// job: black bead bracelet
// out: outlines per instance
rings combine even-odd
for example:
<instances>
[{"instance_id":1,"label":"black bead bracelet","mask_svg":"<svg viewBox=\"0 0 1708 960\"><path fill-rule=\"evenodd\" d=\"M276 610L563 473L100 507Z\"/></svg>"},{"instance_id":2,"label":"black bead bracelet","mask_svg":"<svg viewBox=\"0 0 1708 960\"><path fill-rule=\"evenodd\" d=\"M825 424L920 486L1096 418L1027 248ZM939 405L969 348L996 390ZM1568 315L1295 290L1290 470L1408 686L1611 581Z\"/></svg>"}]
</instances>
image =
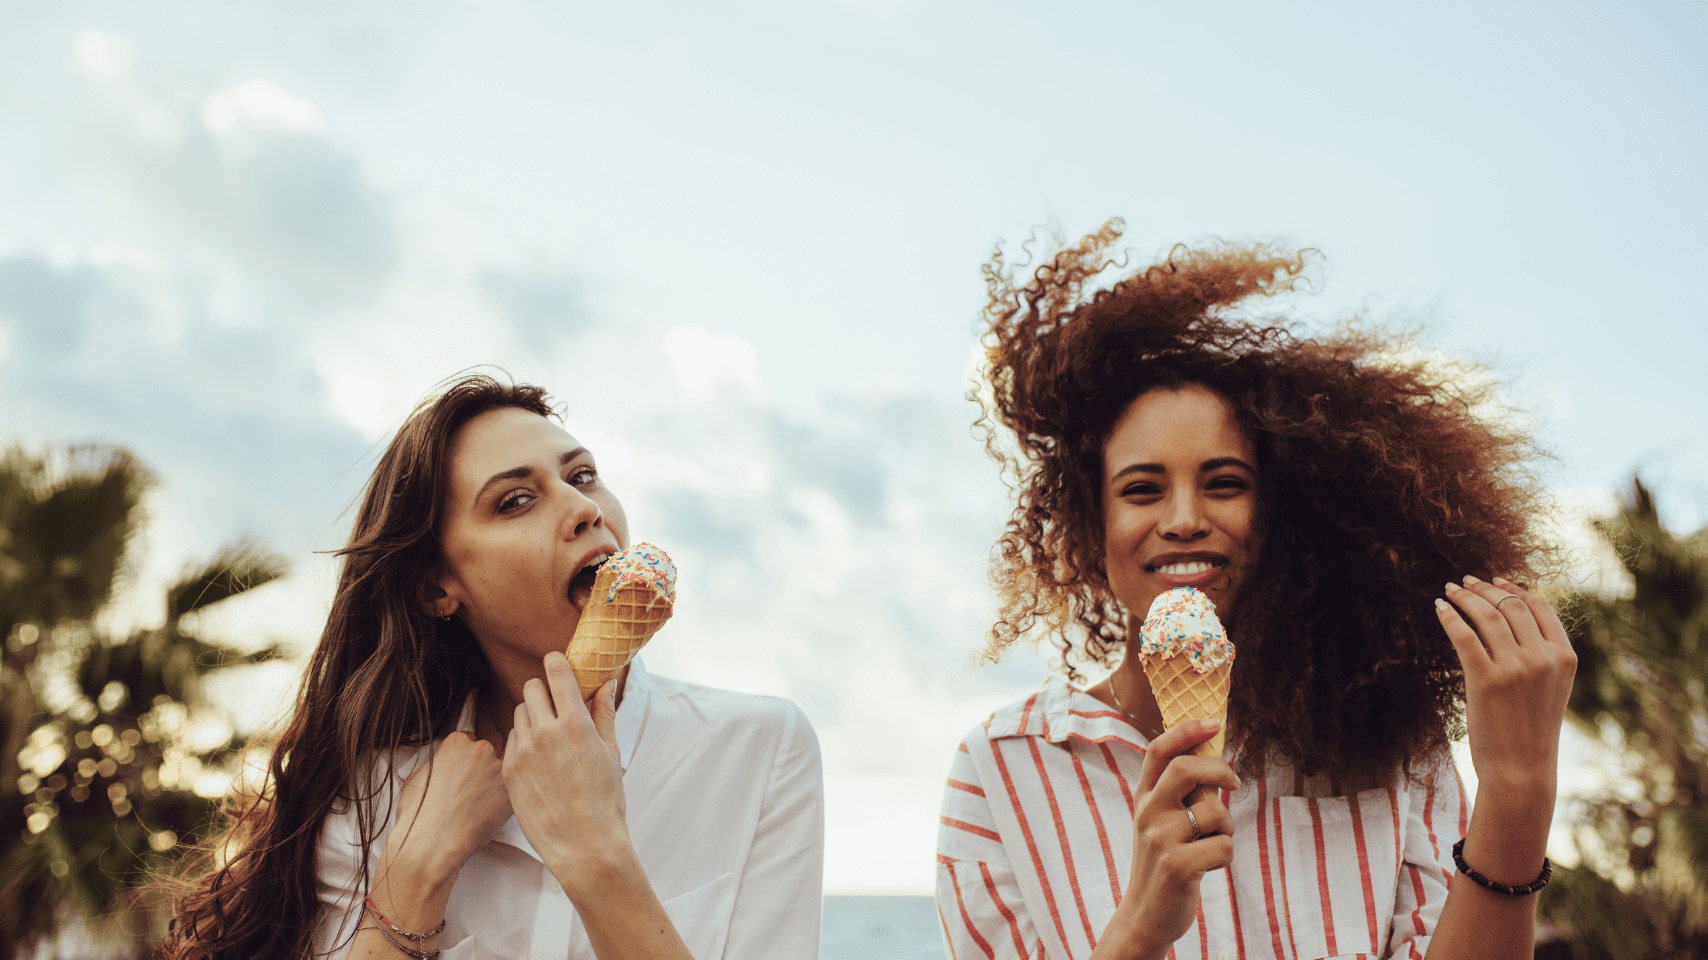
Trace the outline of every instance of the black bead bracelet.
<instances>
[{"instance_id":1,"label":"black bead bracelet","mask_svg":"<svg viewBox=\"0 0 1708 960\"><path fill-rule=\"evenodd\" d=\"M1452 855L1458 870L1478 885L1504 895L1513 896L1522 896L1535 893L1547 885L1551 876L1551 863L1545 856L1540 874L1537 879L1527 884L1517 886L1504 884L1491 880L1474 870L1467 864L1462 855L1465 840L1461 839L1452 846Z\"/></svg>"}]
</instances>

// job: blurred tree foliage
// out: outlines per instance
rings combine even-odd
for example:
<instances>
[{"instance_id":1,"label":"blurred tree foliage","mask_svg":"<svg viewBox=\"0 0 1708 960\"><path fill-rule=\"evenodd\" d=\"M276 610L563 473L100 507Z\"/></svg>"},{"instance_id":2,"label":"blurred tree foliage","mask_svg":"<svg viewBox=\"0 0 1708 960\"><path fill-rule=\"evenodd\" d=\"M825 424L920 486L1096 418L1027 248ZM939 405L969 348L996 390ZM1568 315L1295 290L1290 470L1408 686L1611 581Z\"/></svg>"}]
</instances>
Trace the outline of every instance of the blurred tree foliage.
<instances>
[{"instance_id":1,"label":"blurred tree foliage","mask_svg":"<svg viewBox=\"0 0 1708 960\"><path fill-rule=\"evenodd\" d=\"M197 783L231 769L241 748L223 717L200 699L197 681L209 671L275 658L277 647L243 654L203 641L187 631L184 617L281 576L279 561L232 548L167 591L165 625L119 637L102 634L95 620L112 595L140 520L139 503L149 475L122 450L84 446L51 458L36 458L13 450L0 460L0 742L0 960L33 955L35 946L71 918L101 918L108 934L137 943L141 954L157 921L140 895L149 872L169 864L180 842L204 827L216 813L223 784Z\"/></svg>"},{"instance_id":2,"label":"blurred tree foliage","mask_svg":"<svg viewBox=\"0 0 1708 960\"><path fill-rule=\"evenodd\" d=\"M1624 770L1609 772L1607 789L1574 811L1576 844L1583 860L1575 869L1557 869L1552 883L1540 893L1540 914L1563 947L1575 958L1708 958L1708 670L1708 528L1677 538L1661 525L1651 493L1637 481L1631 500L1615 517L1597 523L1598 532L1613 548L1630 580L1628 594L1610 600L1581 592L1560 606L1580 662L1569 707L1570 718L1594 740L1617 745L1625 760Z\"/></svg>"}]
</instances>

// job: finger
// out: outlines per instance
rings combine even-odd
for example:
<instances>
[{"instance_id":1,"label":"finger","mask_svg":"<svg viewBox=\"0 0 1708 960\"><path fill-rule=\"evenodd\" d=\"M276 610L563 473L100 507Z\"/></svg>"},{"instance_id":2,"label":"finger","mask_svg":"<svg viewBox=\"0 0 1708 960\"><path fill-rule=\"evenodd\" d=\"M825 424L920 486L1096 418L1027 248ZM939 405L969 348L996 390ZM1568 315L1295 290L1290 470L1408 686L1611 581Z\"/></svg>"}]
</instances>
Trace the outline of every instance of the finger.
<instances>
[{"instance_id":1,"label":"finger","mask_svg":"<svg viewBox=\"0 0 1708 960\"><path fill-rule=\"evenodd\" d=\"M1197 821L1198 826L1203 836L1221 835L1232 836L1235 828L1231 814L1219 798L1212 796L1204 800L1192 804L1188 807ZM1194 837L1190 831L1191 819L1187 818L1188 831L1184 838L1191 841Z\"/></svg>"},{"instance_id":2,"label":"finger","mask_svg":"<svg viewBox=\"0 0 1708 960\"><path fill-rule=\"evenodd\" d=\"M1456 608L1443 599L1437 598L1434 602L1438 618L1457 653L1462 667L1468 673L1486 668L1490 663L1490 656L1481 639Z\"/></svg>"},{"instance_id":3,"label":"finger","mask_svg":"<svg viewBox=\"0 0 1708 960\"><path fill-rule=\"evenodd\" d=\"M592 717L595 728L600 738L616 757L619 753L615 731L616 695L619 679L614 678L597 688L592 701Z\"/></svg>"},{"instance_id":4,"label":"finger","mask_svg":"<svg viewBox=\"0 0 1708 960\"><path fill-rule=\"evenodd\" d=\"M1522 597L1496 584L1486 582L1467 576L1466 581L1467 587L1493 606L1504 618L1516 644L1521 647L1537 644L1543 639L1534 617ZM1519 602L1512 602L1516 596Z\"/></svg>"},{"instance_id":5,"label":"finger","mask_svg":"<svg viewBox=\"0 0 1708 960\"><path fill-rule=\"evenodd\" d=\"M507 740L506 752L509 753L509 745L531 737L533 725L530 712L525 703L519 703L513 711L513 722L512 729Z\"/></svg>"},{"instance_id":6,"label":"finger","mask_svg":"<svg viewBox=\"0 0 1708 960\"><path fill-rule=\"evenodd\" d=\"M1240 780L1227 763L1219 758L1183 756L1172 760L1164 771L1154 791L1157 797L1184 806L1188 804L1187 796L1200 787L1238 791ZM1198 802L1198 797L1190 802Z\"/></svg>"},{"instance_id":7,"label":"finger","mask_svg":"<svg viewBox=\"0 0 1708 960\"><path fill-rule=\"evenodd\" d=\"M524 687L524 703L530 714L530 718L535 725L547 725L558 717L551 694L546 684L536 677L527 681Z\"/></svg>"},{"instance_id":8,"label":"finger","mask_svg":"<svg viewBox=\"0 0 1708 960\"><path fill-rule=\"evenodd\" d=\"M581 702L580 686L573 668L563 653L553 650L544 657L544 666L552 700L556 704L567 705L572 701Z\"/></svg>"},{"instance_id":9,"label":"finger","mask_svg":"<svg viewBox=\"0 0 1708 960\"><path fill-rule=\"evenodd\" d=\"M1570 649L1570 640L1557 614L1549 604L1533 595L1522 584L1518 584L1496 577L1493 582L1522 599L1536 622L1542 640L1547 643L1561 645Z\"/></svg>"},{"instance_id":10,"label":"finger","mask_svg":"<svg viewBox=\"0 0 1708 960\"><path fill-rule=\"evenodd\" d=\"M1184 723L1166 731L1149 745L1145 752L1145 757L1141 770L1139 789L1146 791L1154 789L1165 769L1175 757L1189 753L1192 748L1213 738L1220 727L1220 720L1209 719Z\"/></svg>"},{"instance_id":11,"label":"finger","mask_svg":"<svg viewBox=\"0 0 1708 960\"><path fill-rule=\"evenodd\" d=\"M1493 608L1493 604L1472 590L1448 582L1446 592L1447 600L1459 609L1462 618L1474 631L1490 659L1495 660L1516 655L1516 643L1505 617Z\"/></svg>"},{"instance_id":12,"label":"finger","mask_svg":"<svg viewBox=\"0 0 1708 960\"><path fill-rule=\"evenodd\" d=\"M1178 847L1173 853L1184 871L1189 871L1198 878L1209 871L1228 867L1232 863L1234 848L1233 838L1225 835L1213 835Z\"/></svg>"}]
</instances>

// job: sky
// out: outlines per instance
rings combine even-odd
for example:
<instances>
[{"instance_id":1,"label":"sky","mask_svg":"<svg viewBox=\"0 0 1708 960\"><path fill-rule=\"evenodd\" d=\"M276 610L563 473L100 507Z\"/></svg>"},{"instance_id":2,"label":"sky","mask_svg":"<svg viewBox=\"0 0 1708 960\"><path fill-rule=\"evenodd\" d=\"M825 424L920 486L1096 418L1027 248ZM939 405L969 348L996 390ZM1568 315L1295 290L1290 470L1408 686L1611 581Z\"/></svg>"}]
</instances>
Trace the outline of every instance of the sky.
<instances>
[{"instance_id":1,"label":"sky","mask_svg":"<svg viewBox=\"0 0 1708 960\"><path fill-rule=\"evenodd\" d=\"M285 639L305 651L319 632L354 500L389 432L436 382L483 363L549 388L626 506L636 536L665 545L683 570L678 616L645 654L654 672L797 700L818 728L827 764L827 892L929 892L938 798L953 744L994 708L1038 686L1048 657L1021 653L995 668L971 663L994 606L984 568L1006 512L1005 491L969 431L982 262L1036 234L1076 236L1120 215L1136 258L1207 238L1272 239L1322 251L1315 292L1293 306L1308 331L1354 314L1421 328L1428 349L1489 367L1555 459L1543 471L1570 527L1611 504L1640 472L1678 530L1708 524L1707 327L1698 289L1708 241L1708 6L1703 3L1305 4L740 1L722 4L469 2L9 4L0 9L0 445L123 444L153 471L148 524L116 618L157 622L162 585L224 544L241 538L288 560L292 576L207 615L203 630L241 646ZM287 706L294 667L275 664L214 685L249 730Z\"/></svg>"}]
</instances>

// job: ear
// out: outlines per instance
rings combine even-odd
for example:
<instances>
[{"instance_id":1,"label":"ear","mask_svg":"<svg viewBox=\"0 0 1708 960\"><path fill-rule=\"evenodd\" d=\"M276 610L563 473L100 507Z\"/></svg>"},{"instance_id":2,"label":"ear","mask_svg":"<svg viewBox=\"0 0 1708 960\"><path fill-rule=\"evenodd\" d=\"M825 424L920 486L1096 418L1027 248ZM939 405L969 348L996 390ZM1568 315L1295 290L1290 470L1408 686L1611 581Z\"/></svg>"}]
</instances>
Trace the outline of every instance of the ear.
<instances>
[{"instance_id":1,"label":"ear","mask_svg":"<svg viewBox=\"0 0 1708 960\"><path fill-rule=\"evenodd\" d=\"M435 566L419 584L416 601L419 608L429 616L438 619L447 619L462 606L447 588L452 586L452 578L441 567Z\"/></svg>"}]
</instances>

